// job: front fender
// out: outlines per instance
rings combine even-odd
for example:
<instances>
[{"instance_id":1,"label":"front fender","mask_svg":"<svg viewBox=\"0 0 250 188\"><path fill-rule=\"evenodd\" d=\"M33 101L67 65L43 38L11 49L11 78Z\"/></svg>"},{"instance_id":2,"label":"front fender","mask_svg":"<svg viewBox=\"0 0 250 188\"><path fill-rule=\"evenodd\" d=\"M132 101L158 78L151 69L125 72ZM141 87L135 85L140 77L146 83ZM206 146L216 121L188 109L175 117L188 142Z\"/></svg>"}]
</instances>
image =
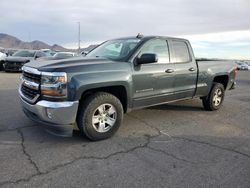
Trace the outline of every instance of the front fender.
<instances>
[{"instance_id":1,"label":"front fender","mask_svg":"<svg viewBox=\"0 0 250 188\"><path fill-rule=\"evenodd\" d=\"M128 99L127 100L129 103L130 101L132 89L132 79L131 74L125 71L113 71L111 72L100 72L84 73L76 75L73 76L70 81L69 86L68 92L70 100L74 101L82 99L81 98L83 93L87 91L92 89L96 89L106 87L119 86L123 86L126 90Z\"/></svg>"}]
</instances>

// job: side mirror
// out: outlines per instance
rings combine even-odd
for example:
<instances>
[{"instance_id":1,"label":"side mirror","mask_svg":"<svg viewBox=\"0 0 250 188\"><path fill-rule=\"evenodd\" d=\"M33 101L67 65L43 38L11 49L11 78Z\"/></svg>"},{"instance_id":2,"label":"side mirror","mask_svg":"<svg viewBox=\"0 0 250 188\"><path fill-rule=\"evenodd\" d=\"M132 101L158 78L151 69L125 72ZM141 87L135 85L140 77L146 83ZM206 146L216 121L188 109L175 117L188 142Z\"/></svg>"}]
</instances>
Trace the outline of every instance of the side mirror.
<instances>
[{"instance_id":1,"label":"side mirror","mask_svg":"<svg viewBox=\"0 0 250 188\"><path fill-rule=\"evenodd\" d=\"M88 53L88 51L83 51L81 52L82 56L86 56Z\"/></svg>"},{"instance_id":2,"label":"side mirror","mask_svg":"<svg viewBox=\"0 0 250 188\"><path fill-rule=\"evenodd\" d=\"M139 64L143 64L156 63L158 60L158 58L156 54L146 53L144 54L143 54L139 57L136 58L136 63Z\"/></svg>"}]
</instances>

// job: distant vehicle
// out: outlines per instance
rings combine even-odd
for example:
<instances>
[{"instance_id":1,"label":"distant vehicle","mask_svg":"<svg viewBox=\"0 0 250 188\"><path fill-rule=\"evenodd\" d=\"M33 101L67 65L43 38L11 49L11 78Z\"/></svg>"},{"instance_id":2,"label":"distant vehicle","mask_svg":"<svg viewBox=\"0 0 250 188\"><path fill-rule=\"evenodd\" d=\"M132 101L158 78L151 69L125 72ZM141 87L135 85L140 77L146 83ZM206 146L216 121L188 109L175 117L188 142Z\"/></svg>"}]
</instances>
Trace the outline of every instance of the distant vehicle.
<instances>
[{"instance_id":1,"label":"distant vehicle","mask_svg":"<svg viewBox=\"0 0 250 188\"><path fill-rule=\"evenodd\" d=\"M71 52L57 52L54 56L48 57L43 57L39 59L39 61L48 60L55 60L64 59L71 58L77 56L75 53Z\"/></svg>"},{"instance_id":2,"label":"distant vehicle","mask_svg":"<svg viewBox=\"0 0 250 188\"><path fill-rule=\"evenodd\" d=\"M5 71L21 71L22 66L26 63L31 62L29 61L34 60L42 57L46 57L48 56L46 53L39 50L21 50L16 52L11 56L7 57L6 56L3 66Z\"/></svg>"},{"instance_id":3,"label":"distant vehicle","mask_svg":"<svg viewBox=\"0 0 250 188\"><path fill-rule=\"evenodd\" d=\"M13 49L6 49L5 52L7 56L11 56L16 52L19 50Z\"/></svg>"},{"instance_id":4,"label":"distant vehicle","mask_svg":"<svg viewBox=\"0 0 250 188\"><path fill-rule=\"evenodd\" d=\"M238 62L237 65L237 69L240 70L249 70L249 65L245 62Z\"/></svg>"},{"instance_id":5,"label":"distant vehicle","mask_svg":"<svg viewBox=\"0 0 250 188\"><path fill-rule=\"evenodd\" d=\"M53 56L53 57L57 59L61 59L70 58L76 56L76 54L72 52L59 52L57 53Z\"/></svg>"},{"instance_id":6,"label":"distant vehicle","mask_svg":"<svg viewBox=\"0 0 250 188\"><path fill-rule=\"evenodd\" d=\"M41 51L49 55L50 56L52 56L56 54L57 52L54 51L50 49L42 49L39 51Z\"/></svg>"},{"instance_id":7,"label":"distant vehicle","mask_svg":"<svg viewBox=\"0 0 250 188\"><path fill-rule=\"evenodd\" d=\"M246 61L245 63L250 67L250 61Z\"/></svg>"},{"instance_id":8,"label":"distant vehicle","mask_svg":"<svg viewBox=\"0 0 250 188\"><path fill-rule=\"evenodd\" d=\"M0 70L4 69L3 68L3 64L5 60L5 58L8 56L4 53L0 52Z\"/></svg>"}]
</instances>

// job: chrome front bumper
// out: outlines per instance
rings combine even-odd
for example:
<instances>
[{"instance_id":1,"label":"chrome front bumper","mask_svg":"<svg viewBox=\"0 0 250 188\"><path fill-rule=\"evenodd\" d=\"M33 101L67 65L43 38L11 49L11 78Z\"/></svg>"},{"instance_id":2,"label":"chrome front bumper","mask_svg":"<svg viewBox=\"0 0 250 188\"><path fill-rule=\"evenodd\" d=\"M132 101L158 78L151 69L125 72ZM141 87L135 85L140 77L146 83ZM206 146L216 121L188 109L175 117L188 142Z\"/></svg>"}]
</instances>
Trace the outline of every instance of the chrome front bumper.
<instances>
[{"instance_id":1,"label":"chrome front bumper","mask_svg":"<svg viewBox=\"0 0 250 188\"><path fill-rule=\"evenodd\" d=\"M76 120L76 116L79 102L77 101L56 102L52 102L43 100L39 101L35 104L31 104L27 102L21 97L20 96L21 105L23 109L23 110L27 117L34 121L45 125L49 132L51 132L58 135L64 136L68 136L72 135L73 128L73 124L74 124Z\"/></svg>"}]
</instances>

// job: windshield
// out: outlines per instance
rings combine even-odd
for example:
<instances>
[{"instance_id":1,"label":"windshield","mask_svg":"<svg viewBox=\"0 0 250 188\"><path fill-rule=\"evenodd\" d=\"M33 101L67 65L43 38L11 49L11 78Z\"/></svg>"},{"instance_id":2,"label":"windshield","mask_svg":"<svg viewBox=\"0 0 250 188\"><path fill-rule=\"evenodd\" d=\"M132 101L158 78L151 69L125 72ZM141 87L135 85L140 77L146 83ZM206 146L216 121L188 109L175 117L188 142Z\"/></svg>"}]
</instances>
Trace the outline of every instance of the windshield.
<instances>
[{"instance_id":1,"label":"windshield","mask_svg":"<svg viewBox=\"0 0 250 188\"><path fill-rule=\"evenodd\" d=\"M20 57L34 57L35 53L36 52L30 51L17 51L19 52L15 52L13 55L13 56Z\"/></svg>"},{"instance_id":2,"label":"windshield","mask_svg":"<svg viewBox=\"0 0 250 188\"><path fill-rule=\"evenodd\" d=\"M53 56L56 57L73 57L73 54L69 53L57 53Z\"/></svg>"},{"instance_id":3,"label":"windshield","mask_svg":"<svg viewBox=\"0 0 250 188\"><path fill-rule=\"evenodd\" d=\"M90 52L85 56L90 57L102 57L113 60L117 60L118 61L123 59L127 57L131 51L135 48L140 41L140 39L123 39L119 40L112 40L105 42Z\"/></svg>"}]
</instances>

